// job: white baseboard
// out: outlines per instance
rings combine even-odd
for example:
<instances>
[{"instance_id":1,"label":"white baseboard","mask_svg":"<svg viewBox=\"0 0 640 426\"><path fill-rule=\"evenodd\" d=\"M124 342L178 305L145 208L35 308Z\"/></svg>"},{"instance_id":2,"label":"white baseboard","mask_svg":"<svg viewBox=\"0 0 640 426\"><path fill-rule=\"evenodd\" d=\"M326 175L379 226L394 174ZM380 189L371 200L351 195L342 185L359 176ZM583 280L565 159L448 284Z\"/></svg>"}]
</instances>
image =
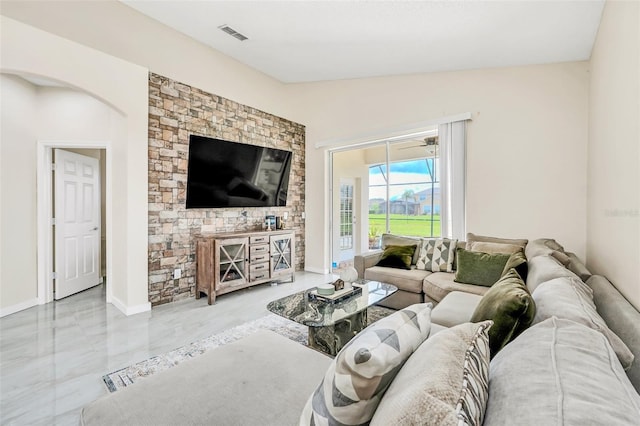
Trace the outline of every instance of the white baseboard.
<instances>
[{"instance_id":1,"label":"white baseboard","mask_svg":"<svg viewBox=\"0 0 640 426\"><path fill-rule=\"evenodd\" d=\"M330 273L329 269L316 268L310 267L305 267L304 271L309 272L316 273L325 275Z\"/></svg>"},{"instance_id":2,"label":"white baseboard","mask_svg":"<svg viewBox=\"0 0 640 426\"><path fill-rule=\"evenodd\" d=\"M39 304L38 298L33 298L11 306L3 308L0 308L0 318L23 310L30 308Z\"/></svg>"},{"instance_id":3,"label":"white baseboard","mask_svg":"<svg viewBox=\"0 0 640 426\"><path fill-rule=\"evenodd\" d=\"M133 315L144 312L151 311L151 303L149 302L143 304L132 306L127 306L121 301L115 297L111 297L111 302L115 307L128 316Z\"/></svg>"}]
</instances>

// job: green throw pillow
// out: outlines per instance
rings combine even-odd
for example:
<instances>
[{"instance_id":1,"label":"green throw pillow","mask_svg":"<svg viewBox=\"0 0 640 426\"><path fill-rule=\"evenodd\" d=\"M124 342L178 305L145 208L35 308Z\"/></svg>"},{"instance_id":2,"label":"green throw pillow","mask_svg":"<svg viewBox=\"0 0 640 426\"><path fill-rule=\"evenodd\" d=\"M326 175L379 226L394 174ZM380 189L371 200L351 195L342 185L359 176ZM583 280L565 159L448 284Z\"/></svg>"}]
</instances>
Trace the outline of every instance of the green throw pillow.
<instances>
[{"instance_id":1,"label":"green throw pillow","mask_svg":"<svg viewBox=\"0 0 640 426\"><path fill-rule=\"evenodd\" d=\"M457 270L455 276L454 281L462 283L472 284L486 286L491 286L501 278L505 266L511 255L498 253L493 254L480 252L475 252L460 248L456 249L457 263Z\"/></svg>"},{"instance_id":2,"label":"green throw pillow","mask_svg":"<svg viewBox=\"0 0 640 426\"><path fill-rule=\"evenodd\" d=\"M411 269L412 259L418 245L397 246L399 245L387 245L385 248L381 258L376 265L401 269Z\"/></svg>"},{"instance_id":3,"label":"green throw pillow","mask_svg":"<svg viewBox=\"0 0 640 426\"><path fill-rule=\"evenodd\" d=\"M528 272L528 266L526 257L523 251L519 251L510 255L510 256L506 263L501 276L507 275L510 269L515 269L518 274L522 279L525 283L527 278Z\"/></svg>"},{"instance_id":4,"label":"green throw pillow","mask_svg":"<svg viewBox=\"0 0 640 426\"><path fill-rule=\"evenodd\" d=\"M470 322L478 322L486 320L493 320L494 324L489 331L491 356L492 358L506 345L531 325L536 312L535 303L524 282L514 269L510 269L497 283L493 285L480 301L471 318Z\"/></svg>"}]
</instances>

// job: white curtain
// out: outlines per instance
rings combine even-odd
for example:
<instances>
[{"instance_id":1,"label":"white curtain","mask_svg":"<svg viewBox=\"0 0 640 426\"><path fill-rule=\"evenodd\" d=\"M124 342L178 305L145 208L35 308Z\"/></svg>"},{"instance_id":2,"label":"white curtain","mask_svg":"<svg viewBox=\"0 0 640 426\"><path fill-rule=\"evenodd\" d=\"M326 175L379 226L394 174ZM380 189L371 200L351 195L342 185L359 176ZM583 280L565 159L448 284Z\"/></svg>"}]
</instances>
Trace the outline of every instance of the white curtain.
<instances>
[{"instance_id":1,"label":"white curtain","mask_svg":"<svg viewBox=\"0 0 640 426\"><path fill-rule=\"evenodd\" d=\"M441 174L440 178L441 194L441 231L442 237L462 240L466 238L465 192L466 174L466 120L462 120L439 125L438 134L440 149Z\"/></svg>"}]
</instances>

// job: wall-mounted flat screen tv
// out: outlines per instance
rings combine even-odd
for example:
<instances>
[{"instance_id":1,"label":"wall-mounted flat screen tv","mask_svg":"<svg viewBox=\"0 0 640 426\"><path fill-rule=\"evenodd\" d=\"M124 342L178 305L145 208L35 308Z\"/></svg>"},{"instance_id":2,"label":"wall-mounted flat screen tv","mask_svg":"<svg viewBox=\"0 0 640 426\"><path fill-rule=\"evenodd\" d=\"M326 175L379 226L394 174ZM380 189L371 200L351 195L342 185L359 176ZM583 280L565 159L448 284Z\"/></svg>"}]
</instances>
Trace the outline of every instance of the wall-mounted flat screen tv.
<instances>
[{"instance_id":1,"label":"wall-mounted flat screen tv","mask_svg":"<svg viewBox=\"0 0 640 426\"><path fill-rule=\"evenodd\" d=\"M284 150L269 148L194 135L191 135L189 145L186 208L260 207L286 206L292 152Z\"/></svg>"}]
</instances>

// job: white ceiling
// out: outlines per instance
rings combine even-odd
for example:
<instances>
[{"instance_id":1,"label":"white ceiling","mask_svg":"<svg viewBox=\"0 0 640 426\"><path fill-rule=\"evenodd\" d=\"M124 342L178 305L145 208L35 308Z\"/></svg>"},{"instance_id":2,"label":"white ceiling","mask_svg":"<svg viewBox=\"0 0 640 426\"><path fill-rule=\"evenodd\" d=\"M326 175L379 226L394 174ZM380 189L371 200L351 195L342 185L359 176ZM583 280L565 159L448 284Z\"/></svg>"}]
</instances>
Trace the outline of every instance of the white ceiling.
<instances>
[{"instance_id":1,"label":"white ceiling","mask_svg":"<svg viewBox=\"0 0 640 426\"><path fill-rule=\"evenodd\" d=\"M264 0L260 1L120 0L125 4L234 58L283 82L290 83L508 66L589 60L605 0L572 0L444 1L310 1L298 0L280 1ZM249 38L245 41L239 41L218 29L225 24Z\"/></svg>"}]
</instances>

